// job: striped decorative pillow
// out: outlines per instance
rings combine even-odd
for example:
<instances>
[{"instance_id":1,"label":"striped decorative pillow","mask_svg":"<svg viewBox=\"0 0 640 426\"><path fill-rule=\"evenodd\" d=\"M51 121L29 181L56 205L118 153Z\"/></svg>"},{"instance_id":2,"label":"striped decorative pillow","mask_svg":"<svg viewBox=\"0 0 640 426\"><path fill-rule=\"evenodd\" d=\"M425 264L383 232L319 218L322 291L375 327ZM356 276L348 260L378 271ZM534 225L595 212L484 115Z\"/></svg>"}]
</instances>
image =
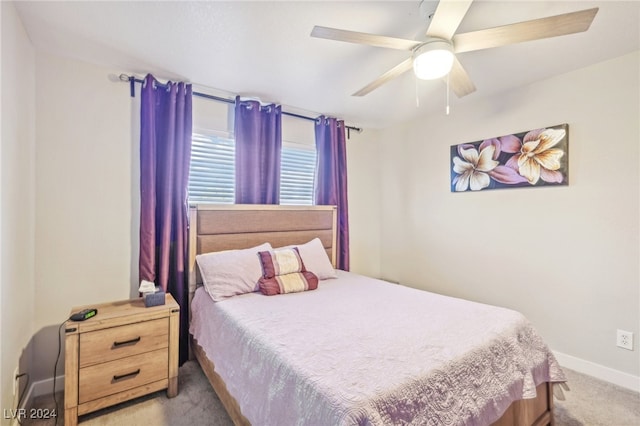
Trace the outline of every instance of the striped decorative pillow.
<instances>
[{"instance_id":1,"label":"striped decorative pillow","mask_svg":"<svg viewBox=\"0 0 640 426\"><path fill-rule=\"evenodd\" d=\"M307 271L301 258L298 250L295 246L294 248L288 248L259 252L259 256L262 264L263 272L263 276L259 281L259 287L262 293L266 295L271 295L312 290L317 288L318 283L318 279L316 275Z\"/></svg>"},{"instance_id":2,"label":"striped decorative pillow","mask_svg":"<svg viewBox=\"0 0 640 426\"><path fill-rule=\"evenodd\" d=\"M303 262L300 256L298 249L294 247L295 248L287 248L265 251L260 251L259 254L263 269L263 278L272 278L275 276L302 272L306 270Z\"/></svg>"},{"instance_id":3,"label":"striped decorative pillow","mask_svg":"<svg viewBox=\"0 0 640 426\"><path fill-rule=\"evenodd\" d=\"M261 278L259 281L259 287L261 292L266 295L273 295L305 291L310 290L315 290L318 285L318 278L313 273L306 271L275 276L271 278Z\"/></svg>"}]
</instances>

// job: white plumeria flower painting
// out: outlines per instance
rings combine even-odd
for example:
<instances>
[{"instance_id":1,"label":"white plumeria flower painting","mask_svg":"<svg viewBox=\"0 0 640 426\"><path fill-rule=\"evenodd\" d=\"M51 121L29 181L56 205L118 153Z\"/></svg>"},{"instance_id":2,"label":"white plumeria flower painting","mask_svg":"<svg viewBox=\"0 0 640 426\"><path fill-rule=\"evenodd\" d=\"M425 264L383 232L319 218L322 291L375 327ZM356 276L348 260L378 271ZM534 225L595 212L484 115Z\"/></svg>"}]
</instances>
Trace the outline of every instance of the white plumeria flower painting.
<instances>
[{"instance_id":1,"label":"white plumeria flower painting","mask_svg":"<svg viewBox=\"0 0 640 426\"><path fill-rule=\"evenodd\" d=\"M479 191L492 189L568 185L568 124L554 126L457 145L451 146L451 192Z\"/></svg>"}]
</instances>

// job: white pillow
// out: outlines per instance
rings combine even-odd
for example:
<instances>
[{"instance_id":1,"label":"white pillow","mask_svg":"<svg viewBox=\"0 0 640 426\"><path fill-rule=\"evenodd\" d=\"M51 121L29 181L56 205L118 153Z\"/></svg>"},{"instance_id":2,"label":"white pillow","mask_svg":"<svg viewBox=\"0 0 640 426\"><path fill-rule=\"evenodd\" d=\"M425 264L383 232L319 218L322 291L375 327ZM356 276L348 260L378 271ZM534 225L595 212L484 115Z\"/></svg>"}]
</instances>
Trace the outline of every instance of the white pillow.
<instances>
[{"instance_id":1,"label":"white pillow","mask_svg":"<svg viewBox=\"0 0 640 426\"><path fill-rule=\"evenodd\" d=\"M252 248L209 253L197 255L196 259L203 281L204 287L214 301L220 301L236 295L248 293L259 290L258 283L263 274L262 267L258 252L272 250L272 246L268 242Z\"/></svg>"},{"instance_id":2,"label":"white pillow","mask_svg":"<svg viewBox=\"0 0 640 426\"><path fill-rule=\"evenodd\" d=\"M337 278L337 274L319 238L316 238L302 245L287 246L286 248L297 247L303 262L306 270L313 273L321 280L335 278Z\"/></svg>"}]
</instances>

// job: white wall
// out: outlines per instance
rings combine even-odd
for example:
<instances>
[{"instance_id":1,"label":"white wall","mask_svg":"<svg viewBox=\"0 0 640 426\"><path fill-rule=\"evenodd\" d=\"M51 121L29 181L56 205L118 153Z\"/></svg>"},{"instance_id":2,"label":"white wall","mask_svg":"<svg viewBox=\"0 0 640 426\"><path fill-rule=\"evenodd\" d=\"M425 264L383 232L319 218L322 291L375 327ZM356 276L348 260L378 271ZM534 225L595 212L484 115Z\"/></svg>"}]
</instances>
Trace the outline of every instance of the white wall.
<instances>
[{"instance_id":1,"label":"white wall","mask_svg":"<svg viewBox=\"0 0 640 426\"><path fill-rule=\"evenodd\" d=\"M132 223L137 220L133 207L137 198L131 193L139 178L133 173L136 147L132 146L131 110L132 104L127 85L109 80L109 73L118 74L121 70L111 70L38 52L36 62L37 145L35 159L37 179L36 186L36 272L34 353L36 357L32 373L32 381L52 377L57 347L57 330L74 306L130 298L133 272L132 251L135 235Z\"/></svg>"},{"instance_id":2,"label":"white wall","mask_svg":"<svg viewBox=\"0 0 640 426\"><path fill-rule=\"evenodd\" d=\"M35 229L34 211L35 207L35 171L34 166L35 126L35 53L12 3L2 2L0 6L1 10L2 68L2 86L0 169L1 216L0 235L0 269L1 273L0 296L0 339L1 343L0 400L2 408L7 410L16 408L17 399L12 396L14 368L19 364L23 373L29 365L28 353L23 351L29 343L33 328L33 321ZM2 423L8 424L8 420L3 417ZM27 384L23 378L21 385Z\"/></svg>"},{"instance_id":3,"label":"white wall","mask_svg":"<svg viewBox=\"0 0 640 426\"><path fill-rule=\"evenodd\" d=\"M406 124L382 131L380 156L382 163L382 275L415 287L517 309L531 319L553 350L593 364L594 372L612 369L616 377L637 388L640 371L640 352L639 199L640 83L639 56L638 52L486 99L470 100L453 107L451 115L433 114ZM562 123L569 123L569 186L460 193L450 193L450 146ZM614 346L617 328L635 332L636 350L628 351Z\"/></svg>"},{"instance_id":4,"label":"white wall","mask_svg":"<svg viewBox=\"0 0 640 426\"><path fill-rule=\"evenodd\" d=\"M379 149L379 130L365 129L361 134L351 131L351 137L347 142L348 194L350 238L350 270L357 273L378 278L382 277L380 258L381 234L381 201L380 196L381 176L380 172L381 160Z\"/></svg>"}]
</instances>

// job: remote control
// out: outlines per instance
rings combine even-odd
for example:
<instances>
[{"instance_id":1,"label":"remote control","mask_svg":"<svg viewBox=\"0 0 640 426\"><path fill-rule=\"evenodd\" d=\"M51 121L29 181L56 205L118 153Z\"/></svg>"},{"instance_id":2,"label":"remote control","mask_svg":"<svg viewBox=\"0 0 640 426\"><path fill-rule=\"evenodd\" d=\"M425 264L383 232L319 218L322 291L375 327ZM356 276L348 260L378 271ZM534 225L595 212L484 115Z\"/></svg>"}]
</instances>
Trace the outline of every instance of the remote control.
<instances>
[{"instance_id":1,"label":"remote control","mask_svg":"<svg viewBox=\"0 0 640 426\"><path fill-rule=\"evenodd\" d=\"M69 319L73 321L84 321L96 315L97 313L97 309L93 308L89 309L85 309L76 313L72 314Z\"/></svg>"}]
</instances>

